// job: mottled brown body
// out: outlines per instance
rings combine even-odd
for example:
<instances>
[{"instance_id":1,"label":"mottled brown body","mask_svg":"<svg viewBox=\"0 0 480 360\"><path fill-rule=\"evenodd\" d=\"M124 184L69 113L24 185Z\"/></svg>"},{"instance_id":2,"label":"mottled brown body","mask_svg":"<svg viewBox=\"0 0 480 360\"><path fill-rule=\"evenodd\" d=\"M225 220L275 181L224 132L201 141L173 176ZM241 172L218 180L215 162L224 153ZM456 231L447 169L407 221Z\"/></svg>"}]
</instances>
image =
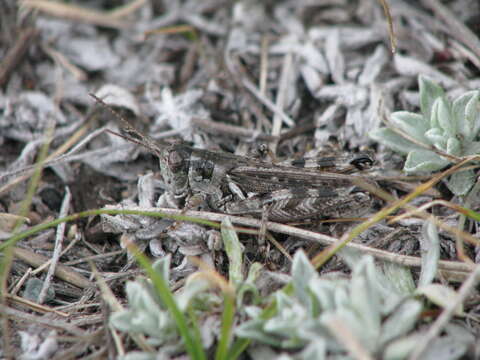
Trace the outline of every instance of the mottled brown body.
<instances>
[{"instance_id":1,"label":"mottled brown body","mask_svg":"<svg viewBox=\"0 0 480 360\"><path fill-rule=\"evenodd\" d=\"M354 173L370 168L374 162L370 153L324 156L318 158L287 160L276 163L255 158L194 148L182 143L174 144L156 141L138 131L122 118L124 130L129 136L118 135L145 147L159 158L161 172L168 192L176 199L179 206L188 207L192 204L203 204L215 211L219 211L234 215L248 215L265 218L265 213L270 221L289 222L308 219L353 217L361 215L370 208L372 200L370 195L355 186L354 178L366 180L360 175Z\"/></svg>"}]
</instances>

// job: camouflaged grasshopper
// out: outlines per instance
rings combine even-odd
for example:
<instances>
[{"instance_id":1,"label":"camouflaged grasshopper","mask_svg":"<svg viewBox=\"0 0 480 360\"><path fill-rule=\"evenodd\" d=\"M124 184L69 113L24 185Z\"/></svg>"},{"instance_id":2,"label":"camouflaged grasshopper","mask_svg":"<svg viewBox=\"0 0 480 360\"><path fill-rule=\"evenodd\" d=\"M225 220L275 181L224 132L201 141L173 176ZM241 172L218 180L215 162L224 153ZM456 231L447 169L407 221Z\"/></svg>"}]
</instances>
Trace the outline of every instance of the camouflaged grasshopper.
<instances>
[{"instance_id":1,"label":"camouflaged grasshopper","mask_svg":"<svg viewBox=\"0 0 480 360\"><path fill-rule=\"evenodd\" d=\"M285 161L277 163L256 158L194 148L183 143L170 143L153 140L136 129L101 100L93 96L100 103L108 108L122 121L127 136L110 132L145 147L159 158L161 172L168 192L173 196L180 207L192 208L200 204L205 204L212 210L234 215L249 215L279 222L293 222L306 219L337 218L359 216L371 207L372 199L368 193L359 189L351 180L362 177L353 173L372 167L374 161L371 155L367 153Z\"/></svg>"}]
</instances>

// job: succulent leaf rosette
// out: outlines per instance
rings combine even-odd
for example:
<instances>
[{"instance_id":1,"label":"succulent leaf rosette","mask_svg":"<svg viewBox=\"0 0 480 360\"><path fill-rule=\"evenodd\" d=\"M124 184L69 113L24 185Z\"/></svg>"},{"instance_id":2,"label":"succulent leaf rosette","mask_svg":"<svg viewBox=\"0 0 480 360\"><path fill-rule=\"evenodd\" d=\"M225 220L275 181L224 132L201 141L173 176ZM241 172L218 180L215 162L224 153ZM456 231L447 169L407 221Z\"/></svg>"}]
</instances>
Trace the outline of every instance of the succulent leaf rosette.
<instances>
[{"instance_id":1,"label":"succulent leaf rosette","mask_svg":"<svg viewBox=\"0 0 480 360\"><path fill-rule=\"evenodd\" d=\"M446 154L459 158L480 153L479 131L480 127L480 92L476 90L467 92L452 101L447 98L443 89L438 84L423 76L419 76L420 98L420 114L404 111L398 111L391 114L390 119L391 124L400 131L396 131L391 128L382 128L374 130L370 135L370 137L399 153L408 155L403 169L408 173L431 172L440 170L454 163L451 159L440 154ZM463 170L451 175L447 180L447 187L456 195L466 195L475 182L475 175L473 170Z\"/></svg>"}]
</instances>

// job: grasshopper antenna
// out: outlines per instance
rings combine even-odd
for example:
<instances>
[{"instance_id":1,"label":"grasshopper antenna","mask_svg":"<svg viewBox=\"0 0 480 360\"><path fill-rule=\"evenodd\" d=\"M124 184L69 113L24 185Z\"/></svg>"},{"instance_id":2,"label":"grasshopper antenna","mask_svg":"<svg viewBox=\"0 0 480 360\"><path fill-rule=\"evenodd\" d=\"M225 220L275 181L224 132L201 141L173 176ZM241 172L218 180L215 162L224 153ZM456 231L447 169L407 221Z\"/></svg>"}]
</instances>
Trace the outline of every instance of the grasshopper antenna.
<instances>
[{"instance_id":1,"label":"grasshopper antenna","mask_svg":"<svg viewBox=\"0 0 480 360\"><path fill-rule=\"evenodd\" d=\"M101 105L114 115L114 116L122 122L124 129L127 133L130 133L136 135L141 138L143 134L142 134L131 125L122 115L110 106L107 104L101 99L92 93L89 93L90 96L95 99L95 101Z\"/></svg>"},{"instance_id":2,"label":"grasshopper antenna","mask_svg":"<svg viewBox=\"0 0 480 360\"><path fill-rule=\"evenodd\" d=\"M148 150L154 153L159 156L161 152L155 140L144 134L139 131L134 127L119 113L101 99L92 93L88 93L94 100L105 108L113 114L115 118L121 121L123 125L123 129L127 134L135 136L134 137L128 136L123 135L110 130L106 128L106 131L112 134L122 138L133 143L144 146Z\"/></svg>"}]
</instances>

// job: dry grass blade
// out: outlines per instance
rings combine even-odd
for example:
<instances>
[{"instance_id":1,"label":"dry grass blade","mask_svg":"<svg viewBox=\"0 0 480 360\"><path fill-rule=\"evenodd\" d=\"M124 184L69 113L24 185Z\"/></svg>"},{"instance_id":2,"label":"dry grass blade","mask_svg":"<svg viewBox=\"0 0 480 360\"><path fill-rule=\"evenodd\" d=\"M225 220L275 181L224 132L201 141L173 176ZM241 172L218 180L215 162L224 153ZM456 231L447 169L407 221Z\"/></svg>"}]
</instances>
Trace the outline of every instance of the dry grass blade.
<instances>
[{"instance_id":1,"label":"dry grass blade","mask_svg":"<svg viewBox=\"0 0 480 360\"><path fill-rule=\"evenodd\" d=\"M128 22L122 21L108 13L104 13L97 11L74 5L61 3L48 0L21 0L21 6L27 9L36 10L43 12L52 16L75 21L107 27L116 28L125 28L131 26Z\"/></svg>"},{"instance_id":2,"label":"dry grass blade","mask_svg":"<svg viewBox=\"0 0 480 360\"><path fill-rule=\"evenodd\" d=\"M63 223L58 225L55 240L55 244L54 251L52 256L51 263L48 270L39 295L38 296L38 303L42 304L45 300L47 295L47 291L51 285L53 275L54 275L56 266L57 266L60 258L60 254L62 249L66 224ZM63 200L61 208L59 213L60 217L67 216L70 208L71 193L67 186L65 196Z\"/></svg>"},{"instance_id":3,"label":"dry grass blade","mask_svg":"<svg viewBox=\"0 0 480 360\"><path fill-rule=\"evenodd\" d=\"M394 53L396 52L396 40L395 33L394 31L392 18L388 4L386 0L379 0L380 4L381 3L384 10L384 13L387 19L388 26L388 30L390 39L391 52Z\"/></svg>"},{"instance_id":4,"label":"dry grass blade","mask_svg":"<svg viewBox=\"0 0 480 360\"><path fill-rule=\"evenodd\" d=\"M71 269L70 267L59 264L55 269L55 276L80 288L87 288L95 285L77 272ZM42 265L49 260L49 259L44 256L35 253L29 250L17 247L18 248L14 248L14 253L15 257L24 261L34 267L38 267Z\"/></svg>"},{"instance_id":5,"label":"dry grass blade","mask_svg":"<svg viewBox=\"0 0 480 360\"><path fill-rule=\"evenodd\" d=\"M419 213L424 211L436 205L441 205L449 208L461 214L466 215L470 215L471 211L457 204L452 203L444 200L434 200L417 208L409 210L401 215L394 216L389 222L391 223L398 222L406 218L414 216ZM475 243L472 245L476 245L476 241Z\"/></svg>"},{"instance_id":6,"label":"dry grass blade","mask_svg":"<svg viewBox=\"0 0 480 360\"><path fill-rule=\"evenodd\" d=\"M56 328L68 332L77 336L85 336L87 333L83 330L63 320L54 320L35 315L17 310L10 307L4 305L0 305L0 312L8 318L19 320L27 321L31 323L40 324L47 326L49 328Z\"/></svg>"},{"instance_id":7,"label":"dry grass blade","mask_svg":"<svg viewBox=\"0 0 480 360\"><path fill-rule=\"evenodd\" d=\"M125 5L117 7L117 8L109 12L109 16L113 18L121 18L127 16L131 14L139 9L147 3L147 0L134 0L129 3L126 3Z\"/></svg>"},{"instance_id":8,"label":"dry grass blade","mask_svg":"<svg viewBox=\"0 0 480 360\"><path fill-rule=\"evenodd\" d=\"M462 43L464 43L476 54L477 58L480 58L480 41L478 35L473 33L467 26L460 21L458 19L450 10L437 0L422 0L421 2L428 7L450 27L450 34Z\"/></svg>"},{"instance_id":9,"label":"dry grass blade","mask_svg":"<svg viewBox=\"0 0 480 360\"><path fill-rule=\"evenodd\" d=\"M205 278L209 280L213 284L219 288L223 293L233 298L235 297L235 290L231 284L221 275L213 268L197 257L189 257L189 261L190 261L197 266L203 272L194 276L200 276Z\"/></svg>"},{"instance_id":10,"label":"dry grass blade","mask_svg":"<svg viewBox=\"0 0 480 360\"><path fill-rule=\"evenodd\" d=\"M55 62L68 71L79 81L87 81L88 77L87 73L77 66L72 63L66 56L51 47L46 45L42 45L42 50L52 58Z\"/></svg>"},{"instance_id":11,"label":"dry grass blade","mask_svg":"<svg viewBox=\"0 0 480 360\"><path fill-rule=\"evenodd\" d=\"M51 308L47 306L39 304L19 296L9 294L9 295L6 296L14 303L22 304L22 305L27 307L33 310L34 311L44 313L54 313L57 315L64 317L68 317L69 315L68 313L54 309Z\"/></svg>"},{"instance_id":12,"label":"dry grass blade","mask_svg":"<svg viewBox=\"0 0 480 360\"><path fill-rule=\"evenodd\" d=\"M161 29L156 29L145 31L144 34L145 38L155 34L165 34L163 35L169 34L190 33L195 35L196 33L195 29L193 26L187 25L176 25L176 26L160 28Z\"/></svg>"},{"instance_id":13,"label":"dry grass blade","mask_svg":"<svg viewBox=\"0 0 480 360\"><path fill-rule=\"evenodd\" d=\"M28 28L21 31L15 44L4 56L0 64L0 87L7 83L12 72L14 71L15 67L19 65L33 41L39 33L37 29L32 28Z\"/></svg>"},{"instance_id":14,"label":"dry grass blade","mask_svg":"<svg viewBox=\"0 0 480 360\"><path fill-rule=\"evenodd\" d=\"M23 218L28 215L32 205L34 194L36 193L42 174L43 164L46 158L54 130L54 125L50 124L46 129L44 135L46 139L39 152L35 169L31 178L25 195L20 205L18 221L13 228L12 232L15 234L23 223ZM10 274L13 261L14 251L13 246L7 246L4 250L0 259L0 294L2 307L7 305L6 297L8 293L7 289L8 279ZM4 335L3 340L6 357L11 357L11 348L10 333L9 329L10 325L6 317L1 320L2 326L2 330Z\"/></svg>"},{"instance_id":15,"label":"dry grass blade","mask_svg":"<svg viewBox=\"0 0 480 360\"><path fill-rule=\"evenodd\" d=\"M87 133L88 129L90 126L90 120L88 120L86 124L79 129L64 143L52 153L46 157L45 161L42 164L43 168L49 161L53 161L57 157L65 152ZM12 190L16 186L17 186L22 182L28 179L34 171L34 167L30 170L27 170L26 173L12 180L0 188L0 195L4 194Z\"/></svg>"}]
</instances>

